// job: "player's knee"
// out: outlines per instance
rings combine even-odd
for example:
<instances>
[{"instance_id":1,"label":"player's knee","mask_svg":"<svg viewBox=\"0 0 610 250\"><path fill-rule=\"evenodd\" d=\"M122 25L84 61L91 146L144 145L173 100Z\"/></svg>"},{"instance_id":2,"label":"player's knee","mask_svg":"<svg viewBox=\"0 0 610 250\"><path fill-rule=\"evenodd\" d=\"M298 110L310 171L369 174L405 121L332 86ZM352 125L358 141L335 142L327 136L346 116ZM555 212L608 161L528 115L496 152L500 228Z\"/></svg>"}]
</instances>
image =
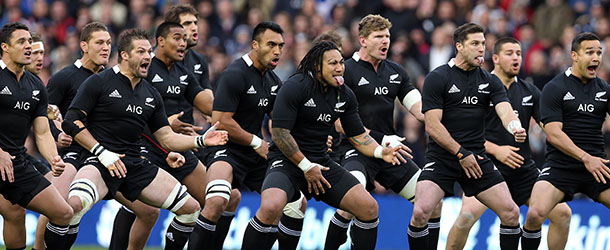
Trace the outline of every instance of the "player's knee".
<instances>
[{"instance_id":1,"label":"player's knee","mask_svg":"<svg viewBox=\"0 0 610 250\"><path fill-rule=\"evenodd\" d=\"M376 201L371 197L370 197L360 204L359 205L357 210L353 213L358 219L363 220L370 220L374 219L378 217L378 205Z\"/></svg>"},{"instance_id":2,"label":"player's knee","mask_svg":"<svg viewBox=\"0 0 610 250\"><path fill-rule=\"evenodd\" d=\"M262 200L260 208L260 212L264 214L265 214L265 218L279 218L281 215L283 211L285 204L284 204L278 200L272 199L274 200L268 199L264 200Z\"/></svg>"},{"instance_id":3,"label":"player's knee","mask_svg":"<svg viewBox=\"0 0 610 250\"><path fill-rule=\"evenodd\" d=\"M232 190L231 185L228 181L220 179L216 179L218 180L213 180L208 183L206 187L206 206L211 206L212 209L218 210L218 212L222 212L229 202L233 193ZM241 196L238 197L241 199Z\"/></svg>"},{"instance_id":4,"label":"player's knee","mask_svg":"<svg viewBox=\"0 0 610 250\"><path fill-rule=\"evenodd\" d=\"M155 224L160 214L160 209L155 207L149 206L144 206L147 207L138 212L135 212L138 219L142 221L147 224Z\"/></svg>"},{"instance_id":5,"label":"player's knee","mask_svg":"<svg viewBox=\"0 0 610 250\"><path fill-rule=\"evenodd\" d=\"M569 226L571 220L572 212L569 206L568 206L564 203L565 204L560 204L556 206L555 207L549 216L549 220L553 223L561 225L567 225Z\"/></svg>"},{"instance_id":6,"label":"player's knee","mask_svg":"<svg viewBox=\"0 0 610 250\"><path fill-rule=\"evenodd\" d=\"M241 192L237 189L232 189L231 194L231 196L227 205L225 209L227 211L235 211L237 208L241 200Z\"/></svg>"},{"instance_id":7,"label":"player's knee","mask_svg":"<svg viewBox=\"0 0 610 250\"><path fill-rule=\"evenodd\" d=\"M474 214L468 211L462 211L458 216L458 217L455 222L455 225L456 227L461 229L466 228L471 228L474 224L476 222Z\"/></svg>"},{"instance_id":8,"label":"player's knee","mask_svg":"<svg viewBox=\"0 0 610 250\"><path fill-rule=\"evenodd\" d=\"M99 200L99 196L96 185L91 181L87 179L81 178L83 179L74 180L70 186L69 196L69 209L75 214L69 224L75 225L79 223L83 215ZM50 220L54 220L50 216L49 217Z\"/></svg>"},{"instance_id":9,"label":"player's knee","mask_svg":"<svg viewBox=\"0 0 610 250\"><path fill-rule=\"evenodd\" d=\"M166 209L174 213L178 214L191 213L194 211L199 211L199 203L188 194L186 186L179 184L181 183L176 183L174 187L168 196L165 201L161 206L161 208Z\"/></svg>"},{"instance_id":10,"label":"player's knee","mask_svg":"<svg viewBox=\"0 0 610 250\"><path fill-rule=\"evenodd\" d=\"M501 222L505 225L515 225L519 224L519 215L520 217L519 209L516 204L513 203L513 204L505 209L505 211L502 211L500 216Z\"/></svg>"},{"instance_id":11,"label":"player's knee","mask_svg":"<svg viewBox=\"0 0 610 250\"><path fill-rule=\"evenodd\" d=\"M412 220L416 226L423 225L425 225L429 219L431 214L431 210L430 209L426 209L421 206L418 206L418 204L415 204L412 215Z\"/></svg>"}]
</instances>

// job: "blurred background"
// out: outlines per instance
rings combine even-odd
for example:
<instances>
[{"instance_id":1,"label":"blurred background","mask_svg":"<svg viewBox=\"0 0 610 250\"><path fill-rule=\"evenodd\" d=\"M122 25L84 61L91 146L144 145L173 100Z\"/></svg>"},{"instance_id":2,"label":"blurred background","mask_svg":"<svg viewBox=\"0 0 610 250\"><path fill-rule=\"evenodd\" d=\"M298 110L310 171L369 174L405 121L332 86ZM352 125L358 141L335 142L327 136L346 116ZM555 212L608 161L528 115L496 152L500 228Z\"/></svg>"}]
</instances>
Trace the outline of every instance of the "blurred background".
<instances>
[{"instance_id":1,"label":"blurred background","mask_svg":"<svg viewBox=\"0 0 610 250\"><path fill-rule=\"evenodd\" d=\"M79 32L83 26L92 21L98 21L107 24L113 37L113 51L109 66L116 64L116 37L123 29L137 27L147 30L153 36L156 26L162 22L163 15L168 6L181 3L191 3L199 12L199 43L194 49L207 56L212 84L228 64L248 51L250 47L252 29L259 22L269 20L276 21L284 30L285 49L280 64L275 71L283 80L294 72L297 64L311 46L311 41L318 35L329 30L336 30L343 39L343 56L348 58L359 49L357 26L359 20L367 14L380 14L392 21L390 54L389 59L402 64L410 75L413 85L420 89L427 73L448 61L455 54L452 38L455 27L467 22L474 22L486 27L487 48L485 68L492 71L491 50L496 39L510 35L521 41L523 52L521 76L541 88L553 77L571 65L569 54L571 41L576 34L587 31L595 32L601 39L604 47L602 65L597 73L601 79L610 80L610 0L213 0L186 1L170 0L22 0L1 0L0 25L10 22L23 22L33 31L42 34L46 51L43 71L40 76L45 83L51 75L80 57ZM401 106L397 105L395 119L398 134L406 137L408 146L413 149L416 162L421 165L427 138L423 126ZM545 138L538 126L530 126L530 143L538 165L544 161ZM606 145L610 145L610 124L606 123L604 129ZM29 141L29 152L36 153ZM384 189L378 188L377 193L386 193Z\"/></svg>"}]
</instances>

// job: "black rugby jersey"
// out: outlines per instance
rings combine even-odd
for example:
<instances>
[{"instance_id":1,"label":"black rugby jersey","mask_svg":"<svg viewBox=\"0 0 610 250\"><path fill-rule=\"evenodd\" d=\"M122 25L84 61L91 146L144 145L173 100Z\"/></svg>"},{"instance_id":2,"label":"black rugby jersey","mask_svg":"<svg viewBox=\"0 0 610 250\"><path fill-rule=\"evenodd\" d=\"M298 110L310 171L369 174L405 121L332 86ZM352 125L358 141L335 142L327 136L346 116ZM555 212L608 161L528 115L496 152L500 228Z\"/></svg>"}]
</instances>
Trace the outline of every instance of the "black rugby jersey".
<instances>
[{"instance_id":1,"label":"black rugby jersey","mask_svg":"<svg viewBox=\"0 0 610 250\"><path fill-rule=\"evenodd\" d=\"M133 89L128 78L120 73L118 64L88 78L80 87L70 109L84 110L87 114L87 128L96 140L107 149L117 153L122 153L132 157L140 157L140 135L147 125L153 133L163 126L169 126L162 99L158 91L144 79Z\"/></svg>"},{"instance_id":2,"label":"black rugby jersey","mask_svg":"<svg viewBox=\"0 0 610 250\"><path fill-rule=\"evenodd\" d=\"M365 132L362 122L358 114L358 103L354 94L348 87L330 88L325 92L319 87L314 90L312 78L308 75L296 74L287 80L278 94L278 98L274 106L273 128L282 128L290 130L302 153L311 160L316 161L315 159L328 158L327 149L327 136L334 127L334 123L339 117L346 135L350 137L359 135ZM280 151L278 147L273 144L270 150Z\"/></svg>"},{"instance_id":3,"label":"black rugby jersey","mask_svg":"<svg viewBox=\"0 0 610 250\"><path fill-rule=\"evenodd\" d=\"M174 63L168 71L168 69L165 63L156 57L153 57L148 72L146 79L149 83L157 89L162 96L167 117L178 113L184 110L184 115L180 119L181 121L192 124L194 123L193 116L193 103L196 96L199 92L203 90L193 74L189 73L187 69L180 64Z\"/></svg>"},{"instance_id":4,"label":"black rugby jersey","mask_svg":"<svg viewBox=\"0 0 610 250\"><path fill-rule=\"evenodd\" d=\"M252 61L247 54L246 54L229 65L227 69L219 77L213 105L213 111L230 112L234 112L233 118L245 131L261 137L261 129L264 115L271 112L278 92L281 86L281 81L277 75L271 70L267 71L263 76L258 69L254 66ZM245 146L236 144L229 141L227 145L245 150L252 150L250 146Z\"/></svg>"},{"instance_id":5,"label":"black rugby jersey","mask_svg":"<svg viewBox=\"0 0 610 250\"><path fill-rule=\"evenodd\" d=\"M203 55L192 49L187 50L185 55L183 61L177 63L186 68L189 72L193 73L200 85L204 89L211 89L211 86L209 78L210 75L207 61Z\"/></svg>"},{"instance_id":6,"label":"black rugby jersey","mask_svg":"<svg viewBox=\"0 0 610 250\"><path fill-rule=\"evenodd\" d=\"M541 91L534 85L516 77L515 78L515 82L512 83L507 91L507 96L515 113L519 119L523 128L527 131L529 131L530 119L533 117L536 122L540 122L540 114L539 103ZM521 143L516 142L513 135L506 130L494 109L490 109L486 119L487 124L485 134L485 139L498 145L510 145L521 149L517 153L524 157L525 162L533 157L531 155L531 150L529 146L529 137L526 138L525 142ZM491 154L487 154L490 158L495 159Z\"/></svg>"},{"instance_id":7,"label":"black rugby jersey","mask_svg":"<svg viewBox=\"0 0 610 250\"><path fill-rule=\"evenodd\" d=\"M0 112L3 116L0 120L0 148L13 156L27 152L24 145L25 140L29 133L34 119L40 116L47 117L48 95L44 85L40 79L32 73L25 70L20 80L17 80L16 75L8 69L4 61L0 60Z\"/></svg>"},{"instance_id":8,"label":"black rugby jersey","mask_svg":"<svg viewBox=\"0 0 610 250\"><path fill-rule=\"evenodd\" d=\"M379 64L377 72L374 70L373 65L366 61L360 59L358 52L355 52L352 57L345 62L345 85L349 86L356 96L359 104L359 114L365 127L382 133L387 135L396 133L394 126L394 102L397 97L401 103L404 98L411 90L416 89L409 83L410 79L406 71L397 63L387 60L382 60Z\"/></svg>"},{"instance_id":9,"label":"black rugby jersey","mask_svg":"<svg viewBox=\"0 0 610 250\"><path fill-rule=\"evenodd\" d=\"M604 145L604 141L602 135L602 125L609 110L608 96L610 92L610 88L605 81L597 77L583 84L580 79L573 75L569 67L565 72L558 75L546 84L543 89L541 99L541 106L540 110L543 123L558 122L563 122L562 129L567 135L577 146L593 156L605 158ZM583 166L581 162L563 153L547 141L547 145L546 160L554 162L554 167L567 168L578 166Z\"/></svg>"},{"instance_id":10,"label":"black rugby jersey","mask_svg":"<svg viewBox=\"0 0 610 250\"><path fill-rule=\"evenodd\" d=\"M50 78L47 85L47 89L49 94L49 103L57 105L61 113L65 118L66 113L80 86L88 77L94 74L93 72L83 66L80 60L76 60L73 64L65 67Z\"/></svg>"},{"instance_id":11,"label":"black rugby jersey","mask_svg":"<svg viewBox=\"0 0 610 250\"><path fill-rule=\"evenodd\" d=\"M443 113L441 122L452 137L463 147L479 154L484 154L484 147L485 119L490 105L508 101L505 89L501 81L494 75L479 67L469 71L465 71L456 66L453 58L446 64L438 67L426 76L422 92L422 113L435 109L442 109ZM427 151L430 155L456 158L453 154L447 151L430 138Z\"/></svg>"}]
</instances>

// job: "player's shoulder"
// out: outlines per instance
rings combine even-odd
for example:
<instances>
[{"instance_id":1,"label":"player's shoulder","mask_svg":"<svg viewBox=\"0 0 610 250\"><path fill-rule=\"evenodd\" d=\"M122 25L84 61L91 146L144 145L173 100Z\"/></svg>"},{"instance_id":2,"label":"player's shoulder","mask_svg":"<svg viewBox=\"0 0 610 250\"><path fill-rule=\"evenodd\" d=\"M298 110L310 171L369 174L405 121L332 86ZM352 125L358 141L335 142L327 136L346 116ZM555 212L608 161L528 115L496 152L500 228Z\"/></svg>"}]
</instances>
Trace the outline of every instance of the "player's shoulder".
<instances>
[{"instance_id":1,"label":"player's shoulder","mask_svg":"<svg viewBox=\"0 0 610 250\"><path fill-rule=\"evenodd\" d=\"M35 88L45 88L44 84L40 78L36 75L26 70L24 70L24 76L26 77L27 81L31 83Z\"/></svg>"},{"instance_id":2,"label":"player's shoulder","mask_svg":"<svg viewBox=\"0 0 610 250\"><path fill-rule=\"evenodd\" d=\"M64 83L68 83L71 76L78 72L79 68L74 64L69 64L71 65L66 66L59 71L52 75L49 80L49 84L55 84L55 83L59 84Z\"/></svg>"},{"instance_id":3,"label":"player's shoulder","mask_svg":"<svg viewBox=\"0 0 610 250\"><path fill-rule=\"evenodd\" d=\"M540 92L540 88L539 90L538 87L531 82L528 81L522 78L516 77L517 79L518 84L530 92L535 92L539 93Z\"/></svg>"}]
</instances>

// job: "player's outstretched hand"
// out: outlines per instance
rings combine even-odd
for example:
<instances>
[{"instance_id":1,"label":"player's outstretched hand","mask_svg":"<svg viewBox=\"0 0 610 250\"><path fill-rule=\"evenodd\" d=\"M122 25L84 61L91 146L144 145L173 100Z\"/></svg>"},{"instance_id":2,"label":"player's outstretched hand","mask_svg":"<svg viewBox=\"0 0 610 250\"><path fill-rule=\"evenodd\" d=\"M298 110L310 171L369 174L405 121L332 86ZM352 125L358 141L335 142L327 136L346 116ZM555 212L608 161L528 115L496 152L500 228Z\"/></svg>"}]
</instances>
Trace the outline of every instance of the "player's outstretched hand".
<instances>
[{"instance_id":1,"label":"player's outstretched hand","mask_svg":"<svg viewBox=\"0 0 610 250\"><path fill-rule=\"evenodd\" d=\"M477 179L481 177L483 173L475 158L476 156L478 160L483 160L483 157L476 155L473 153L459 160L460 165L461 165L465 172L468 178L472 178Z\"/></svg>"},{"instance_id":2,"label":"player's outstretched hand","mask_svg":"<svg viewBox=\"0 0 610 250\"><path fill-rule=\"evenodd\" d=\"M610 161L599 157L592 156L587 153L581 158L586 168L594 177L597 182L605 184L607 183L606 178L610 179L610 169L607 165Z\"/></svg>"},{"instance_id":3,"label":"player's outstretched hand","mask_svg":"<svg viewBox=\"0 0 610 250\"><path fill-rule=\"evenodd\" d=\"M12 160L16 157L9 154L10 153L0 150L0 173L2 180L3 181L7 181L12 183L14 180L14 176Z\"/></svg>"},{"instance_id":4,"label":"player's outstretched hand","mask_svg":"<svg viewBox=\"0 0 610 250\"><path fill-rule=\"evenodd\" d=\"M52 159L51 166L52 174L54 177L58 177L64 172L65 168L65 164L59 155L57 155Z\"/></svg>"},{"instance_id":5,"label":"player's outstretched hand","mask_svg":"<svg viewBox=\"0 0 610 250\"><path fill-rule=\"evenodd\" d=\"M504 145L502 146L498 146L497 150L494 155L494 157L502 163L514 169L519 168L523 163L524 165L524 159L521 155L516 152L520 150L519 148L508 145Z\"/></svg>"},{"instance_id":6,"label":"player's outstretched hand","mask_svg":"<svg viewBox=\"0 0 610 250\"><path fill-rule=\"evenodd\" d=\"M103 165L108 169L112 177L115 177L122 178L126 176L127 170L124 164L121 160L120 158L124 157L126 155L122 154L119 154L112 152L108 150L104 150L98 157L98 158Z\"/></svg>"},{"instance_id":7,"label":"player's outstretched hand","mask_svg":"<svg viewBox=\"0 0 610 250\"><path fill-rule=\"evenodd\" d=\"M325 184L328 188L332 188L329 182L324 178L321 171L326 171L330 168L317 164L314 163L316 166L313 167L306 172L304 174L306 179L308 183L308 192L312 194L312 190L317 195L321 194L320 193L324 194L325 192L324 186Z\"/></svg>"},{"instance_id":8,"label":"player's outstretched hand","mask_svg":"<svg viewBox=\"0 0 610 250\"><path fill-rule=\"evenodd\" d=\"M203 128L199 126L195 126L191 124L183 122L179 119L184 113L182 110L180 113L172 115L173 116L168 117L169 123L170 121L170 126L174 132L183 134L188 135L197 135L197 131L199 131L203 130Z\"/></svg>"},{"instance_id":9,"label":"player's outstretched hand","mask_svg":"<svg viewBox=\"0 0 610 250\"><path fill-rule=\"evenodd\" d=\"M394 165L399 165L407 162L406 158L411 159L414 157L411 154L412 150L403 144L400 144L395 147L390 146L390 144L386 143L383 149L382 154L382 158L385 162L390 163Z\"/></svg>"},{"instance_id":10,"label":"player's outstretched hand","mask_svg":"<svg viewBox=\"0 0 610 250\"><path fill-rule=\"evenodd\" d=\"M216 130L216 129L220 123L218 122L217 122L212 126L202 135L204 139L204 145L207 146L212 146L223 145L227 143L228 141L228 132L223 130Z\"/></svg>"},{"instance_id":11,"label":"player's outstretched hand","mask_svg":"<svg viewBox=\"0 0 610 250\"><path fill-rule=\"evenodd\" d=\"M185 162L185 158L182 154L175 152L170 152L165 159L168 165L172 168L178 168L182 166Z\"/></svg>"},{"instance_id":12,"label":"player's outstretched hand","mask_svg":"<svg viewBox=\"0 0 610 250\"><path fill-rule=\"evenodd\" d=\"M513 131L514 137L516 142L520 143L524 142L527 136L526 131L524 128L514 128Z\"/></svg>"},{"instance_id":13,"label":"player's outstretched hand","mask_svg":"<svg viewBox=\"0 0 610 250\"><path fill-rule=\"evenodd\" d=\"M59 147L61 148L70 146L72 142L72 137L63 132L61 132L58 136L57 142Z\"/></svg>"}]
</instances>

